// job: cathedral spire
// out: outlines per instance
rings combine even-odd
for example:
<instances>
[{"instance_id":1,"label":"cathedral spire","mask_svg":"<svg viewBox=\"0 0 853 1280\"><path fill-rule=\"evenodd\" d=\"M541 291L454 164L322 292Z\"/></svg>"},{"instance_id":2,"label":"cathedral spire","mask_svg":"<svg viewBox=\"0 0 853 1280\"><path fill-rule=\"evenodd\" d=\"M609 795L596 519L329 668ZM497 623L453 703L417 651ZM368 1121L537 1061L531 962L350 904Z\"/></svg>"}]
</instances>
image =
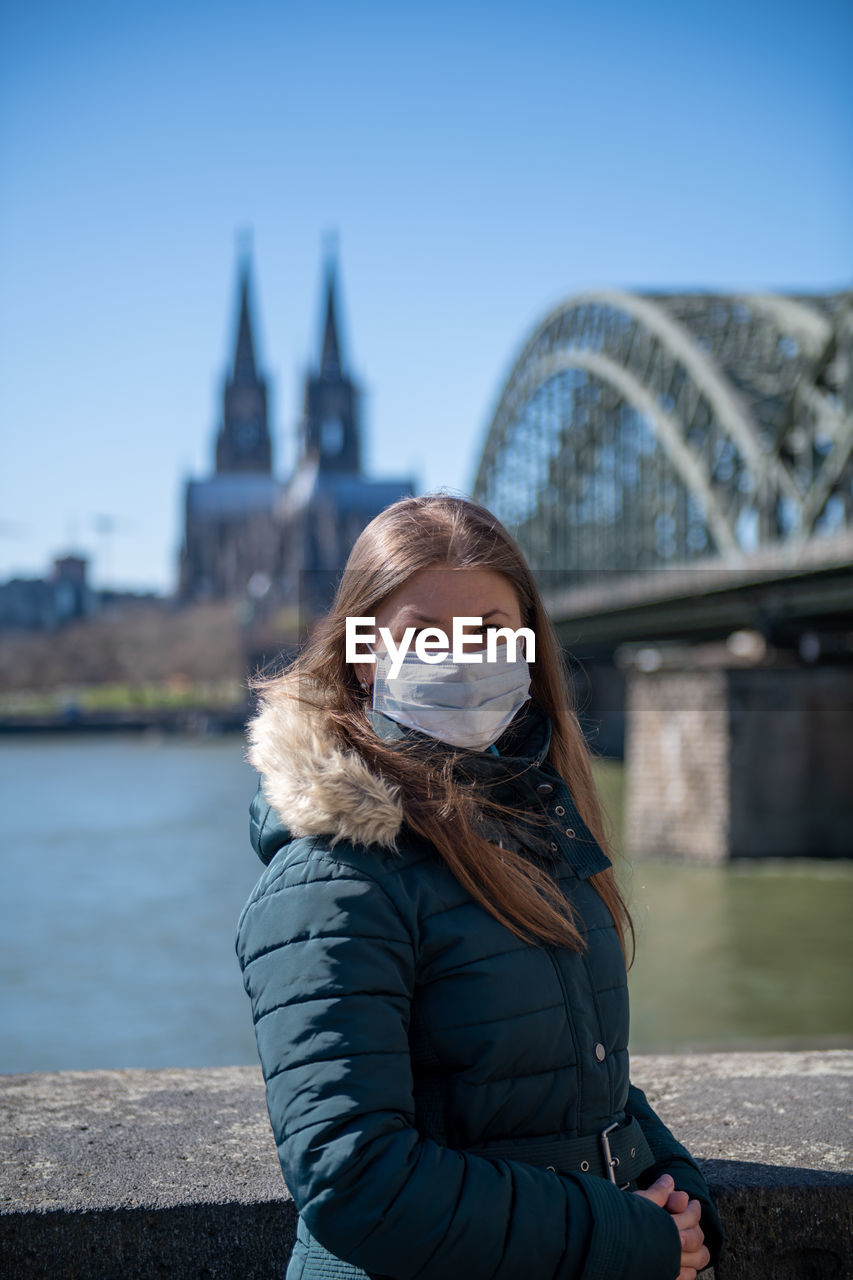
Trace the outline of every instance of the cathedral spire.
<instances>
[{"instance_id":1,"label":"cathedral spire","mask_svg":"<svg viewBox=\"0 0 853 1280\"><path fill-rule=\"evenodd\" d=\"M326 297L325 318L320 365L321 376L330 379L338 379L343 374L338 331L336 294L337 290L337 270L335 257L329 254L326 267Z\"/></svg>"},{"instance_id":2,"label":"cathedral spire","mask_svg":"<svg viewBox=\"0 0 853 1280\"><path fill-rule=\"evenodd\" d=\"M339 331L337 254L327 241L325 266L323 328L318 364L309 370L306 380L303 418L300 429L300 457L317 458L321 472L360 474L361 464L360 391L344 370Z\"/></svg>"},{"instance_id":3,"label":"cathedral spire","mask_svg":"<svg viewBox=\"0 0 853 1280\"><path fill-rule=\"evenodd\" d=\"M240 294L238 323L232 379L233 385L249 385L257 382L257 370L251 320L250 295L250 262L248 253L244 252L240 265Z\"/></svg>"},{"instance_id":4,"label":"cathedral spire","mask_svg":"<svg viewBox=\"0 0 853 1280\"><path fill-rule=\"evenodd\" d=\"M258 370L253 332L251 272L249 246L243 236L239 264L239 294L237 326L233 363L225 382L222 421L217 438L216 453L216 473L250 472L270 474L272 467L272 448L268 420L266 380Z\"/></svg>"}]
</instances>

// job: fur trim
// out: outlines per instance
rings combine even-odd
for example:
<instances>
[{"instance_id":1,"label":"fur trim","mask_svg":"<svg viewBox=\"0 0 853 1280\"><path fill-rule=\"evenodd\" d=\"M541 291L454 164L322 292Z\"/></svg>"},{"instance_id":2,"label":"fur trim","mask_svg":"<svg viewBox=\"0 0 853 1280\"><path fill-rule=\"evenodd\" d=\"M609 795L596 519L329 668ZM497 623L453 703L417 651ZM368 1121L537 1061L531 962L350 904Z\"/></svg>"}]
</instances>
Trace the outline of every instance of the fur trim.
<instances>
[{"instance_id":1,"label":"fur trim","mask_svg":"<svg viewBox=\"0 0 853 1280\"><path fill-rule=\"evenodd\" d=\"M330 835L332 845L341 840L396 848L396 839L404 817L398 788L371 771L356 752L343 750L333 736L323 711L321 691L313 689L306 699L301 699L295 681L285 679L266 691L259 712L248 724L248 761L261 774L263 795L294 836Z\"/></svg>"}]
</instances>

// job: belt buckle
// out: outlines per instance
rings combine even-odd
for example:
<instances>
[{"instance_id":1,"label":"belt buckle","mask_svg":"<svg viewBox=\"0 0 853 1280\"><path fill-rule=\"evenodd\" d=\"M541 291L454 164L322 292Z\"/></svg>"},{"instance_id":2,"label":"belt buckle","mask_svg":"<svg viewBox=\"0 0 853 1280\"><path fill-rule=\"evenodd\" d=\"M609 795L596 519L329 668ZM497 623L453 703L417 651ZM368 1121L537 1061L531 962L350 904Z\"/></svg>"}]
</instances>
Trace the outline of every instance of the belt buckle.
<instances>
[{"instance_id":1,"label":"belt buckle","mask_svg":"<svg viewBox=\"0 0 853 1280\"><path fill-rule=\"evenodd\" d=\"M612 1154L609 1141L609 1134L619 1127L619 1123L615 1122L600 1132L600 1139L604 1164L607 1176L611 1182L621 1190L627 1189L630 1185L630 1180L621 1185L617 1183L614 1170L619 1164L619 1158Z\"/></svg>"}]
</instances>

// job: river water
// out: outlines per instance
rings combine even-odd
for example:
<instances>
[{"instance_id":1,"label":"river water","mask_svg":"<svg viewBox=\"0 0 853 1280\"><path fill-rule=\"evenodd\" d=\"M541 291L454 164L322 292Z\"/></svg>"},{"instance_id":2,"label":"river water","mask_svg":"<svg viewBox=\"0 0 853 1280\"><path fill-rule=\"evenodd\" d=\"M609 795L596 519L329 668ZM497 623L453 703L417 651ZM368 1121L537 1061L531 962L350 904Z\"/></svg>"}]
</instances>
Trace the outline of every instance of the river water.
<instances>
[{"instance_id":1,"label":"river water","mask_svg":"<svg viewBox=\"0 0 853 1280\"><path fill-rule=\"evenodd\" d=\"M249 1008L233 946L237 917L262 868L248 844L247 807L257 785L239 736L205 740L114 735L0 739L0 1071L222 1065L257 1062ZM622 870L638 931L638 958L631 974L633 1050L853 1045L853 998L851 994L853 863L742 864L716 869L643 862ZM609 762L602 766L601 785L610 809L618 811L622 768Z\"/></svg>"}]
</instances>

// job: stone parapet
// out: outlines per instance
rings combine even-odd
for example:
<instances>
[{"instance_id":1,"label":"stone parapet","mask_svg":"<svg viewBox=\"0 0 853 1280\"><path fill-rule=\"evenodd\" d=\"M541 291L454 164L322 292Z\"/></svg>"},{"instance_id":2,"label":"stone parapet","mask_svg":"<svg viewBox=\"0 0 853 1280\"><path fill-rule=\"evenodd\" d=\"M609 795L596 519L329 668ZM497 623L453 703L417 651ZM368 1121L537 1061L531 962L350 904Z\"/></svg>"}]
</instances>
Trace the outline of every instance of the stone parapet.
<instances>
[{"instance_id":1,"label":"stone parapet","mask_svg":"<svg viewBox=\"0 0 853 1280\"><path fill-rule=\"evenodd\" d=\"M155 1277L258 1280L283 1277L295 1229L295 1211L282 1180L266 1111L262 1079L258 1067L70 1072L0 1076L0 1273L18 1280L143 1280ZM700 1162L717 1197L729 1244L715 1280L846 1280L853 1275L853 1155L849 1120L853 1050L799 1053L747 1053L634 1057L632 1076L667 1123Z\"/></svg>"}]
</instances>

